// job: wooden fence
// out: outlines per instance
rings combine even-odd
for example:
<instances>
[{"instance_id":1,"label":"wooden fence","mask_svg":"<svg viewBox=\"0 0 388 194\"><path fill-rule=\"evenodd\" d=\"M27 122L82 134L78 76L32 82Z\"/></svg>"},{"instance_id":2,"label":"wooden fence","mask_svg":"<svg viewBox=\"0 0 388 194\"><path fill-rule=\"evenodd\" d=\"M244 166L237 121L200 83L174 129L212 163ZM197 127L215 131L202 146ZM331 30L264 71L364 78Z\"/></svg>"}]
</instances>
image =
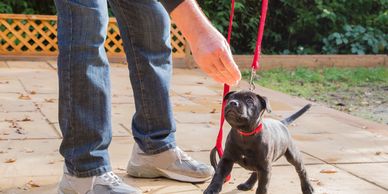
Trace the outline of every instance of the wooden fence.
<instances>
[{"instance_id":1,"label":"wooden fence","mask_svg":"<svg viewBox=\"0 0 388 194\"><path fill-rule=\"evenodd\" d=\"M39 15L7 14L0 14L0 55L14 55L43 56L54 56L58 54L57 37L57 16ZM105 46L108 56L113 57L124 57L124 52L122 42L116 20L115 18L110 18L108 26L107 35ZM185 40L181 32L177 29L176 25L172 23L171 28L171 41L174 58L175 57L181 58L185 56L185 51L188 45Z\"/></svg>"}]
</instances>

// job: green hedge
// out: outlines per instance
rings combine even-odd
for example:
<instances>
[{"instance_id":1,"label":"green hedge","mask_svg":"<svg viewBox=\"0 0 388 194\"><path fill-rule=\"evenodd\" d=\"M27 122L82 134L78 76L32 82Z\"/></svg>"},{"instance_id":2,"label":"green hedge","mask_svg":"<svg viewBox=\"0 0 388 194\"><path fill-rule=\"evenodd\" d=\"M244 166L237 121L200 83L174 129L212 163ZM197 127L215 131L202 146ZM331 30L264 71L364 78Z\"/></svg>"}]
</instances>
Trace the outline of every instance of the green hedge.
<instances>
[{"instance_id":1,"label":"green hedge","mask_svg":"<svg viewBox=\"0 0 388 194\"><path fill-rule=\"evenodd\" d=\"M387 54L388 50L388 0L269 0L269 10L263 44L263 53L270 54ZM236 11L232 41L232 46L235 53L242 54L253 53L259 19L260 5L260 1L254 0L236 0ZM34 1L26 0L2 0L0 3L0 13L52 14L55 14L55 8L52 0L38 0ZM230 4L230 0L197 0L205 13L219 30L226 35L229 15Z\"/></svg>"}]
</instances>

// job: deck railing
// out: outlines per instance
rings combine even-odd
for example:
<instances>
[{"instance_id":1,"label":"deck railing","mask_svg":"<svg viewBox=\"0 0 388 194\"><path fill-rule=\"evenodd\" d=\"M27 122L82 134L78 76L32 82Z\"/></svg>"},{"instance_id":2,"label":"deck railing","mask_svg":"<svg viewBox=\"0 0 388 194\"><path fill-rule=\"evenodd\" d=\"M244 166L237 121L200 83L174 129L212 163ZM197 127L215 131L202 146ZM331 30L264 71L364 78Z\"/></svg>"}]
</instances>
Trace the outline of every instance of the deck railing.
<instances>
[{"instance_id":1,"label":"deck railing","mask_svg":"<svg viewBox=\"0 0 388 194\"><path fill-rule=\"evenodd\" d=\"M0 55L17 55L42 56L52 56L58 54L57 37L57 17L49 15L34 15L12 14L0 14ZM115 18L110 18L107 31L107 37L105 43L105 48L108 56L119 57L124 56L124 52L122 42L116 20ZM173 57L184 57L186 48L188 46L182 34L173 22L171 25L171 42L173 50Z\"/></svg>"}]
</instances>

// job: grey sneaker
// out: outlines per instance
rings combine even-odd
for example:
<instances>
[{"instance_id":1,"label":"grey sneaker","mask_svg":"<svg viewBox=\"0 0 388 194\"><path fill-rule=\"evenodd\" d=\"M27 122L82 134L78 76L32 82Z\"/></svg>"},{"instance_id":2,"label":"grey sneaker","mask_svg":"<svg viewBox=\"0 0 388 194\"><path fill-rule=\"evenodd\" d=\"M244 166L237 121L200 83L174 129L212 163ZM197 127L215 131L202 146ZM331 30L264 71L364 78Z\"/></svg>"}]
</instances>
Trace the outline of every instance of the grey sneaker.
<instances>
[{"instance_id":1,"label":"grey sneaker","mask_svg":"<svg viewBox=\"0 0 388 194\"><path fill-rule=\"evenodd\" d=\"M163 177L185 182L203 182L211 178L214 173L214 169L210 166L199 162L194 160L179 148L177 147L158 154L150 155L145 154L138 146L135 142L132 152L132 155L127 167L127 173L134 177L150 178Z\"/></svg>"},{"instance_id":2,"label":"grey sneaker","mask_svg":"<svg viewBox=\"0 0 388 194\"><path fill-rule=\"evenodd\" d=\"M82 178L73 176L69 174L65 166L61 182L60 181L59 186L58 193L61 194L139 194L143 193L140 190L123 183L121 179L111 171L99 176L88 177Z\"/></svg>"}]
</instances>

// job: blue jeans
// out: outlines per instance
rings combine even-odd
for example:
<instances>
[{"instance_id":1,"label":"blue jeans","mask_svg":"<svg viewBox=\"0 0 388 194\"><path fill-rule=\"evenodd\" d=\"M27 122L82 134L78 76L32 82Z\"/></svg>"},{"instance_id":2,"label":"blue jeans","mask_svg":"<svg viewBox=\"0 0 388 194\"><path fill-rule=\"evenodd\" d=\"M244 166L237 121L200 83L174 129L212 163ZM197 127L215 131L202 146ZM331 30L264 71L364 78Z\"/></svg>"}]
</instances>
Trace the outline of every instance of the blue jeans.
<instances>
[{"instance_id":1,"label":"blue jeans","mask_svg":"<svg viewBox=\"0 0 388 194\"><path fill-rule=\"evenodd\" d=\"M110 71L109 64L104 47L108 21L107 0L55 0L58 16L58 42L59 48L58 65L59 87L59 122L63 137L60 152L65 159L65 163L70 173L79 177L85 177L99 175L111 170L107 148L111 141L112 136L111 121L111 106ZM151 154L156 154L175 147L175 127L169 95L170 80L172 73L172 52L170 42L170 20L168 14L160 3L155 0L110 0L109 2L117 19L127 58L135 102L136 112L133 117L132 128L134 138L144 152ZM123 154L127 152L123 149Z\"/></svg>"}]
</instances>

